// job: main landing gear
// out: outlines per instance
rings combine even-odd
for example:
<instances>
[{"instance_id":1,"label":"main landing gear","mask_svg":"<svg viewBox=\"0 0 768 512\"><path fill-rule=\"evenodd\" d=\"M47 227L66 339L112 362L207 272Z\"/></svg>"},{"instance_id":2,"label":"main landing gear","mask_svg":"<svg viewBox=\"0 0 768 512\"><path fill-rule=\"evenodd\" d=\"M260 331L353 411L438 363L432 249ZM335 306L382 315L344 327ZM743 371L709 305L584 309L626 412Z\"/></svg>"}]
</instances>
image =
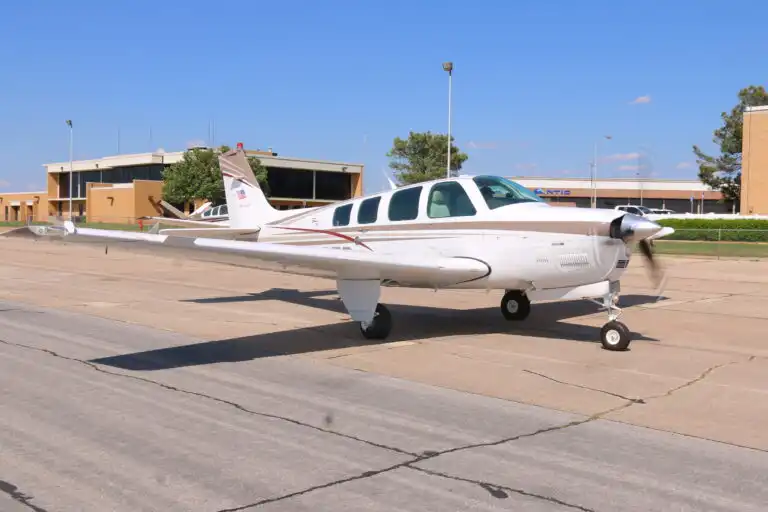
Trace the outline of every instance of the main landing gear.
<instances>
[{"instance_id":1,"label":"main landing gear","mask_svg":"<svg viewBox=\"0 0 768 512\"><path fill-rule=\"evenodd\" d=\"M360 331L366 339L385 339L390 333L392 326L392 317L387 307L379 303L376 307L373 319L371 322L360 322Z\"/></svg>"},{"instance_id":2,"label":"main landing gear","mask_svg":"<svg viewBox=\"0 0 768 512\"><path fill-rule=\"evenodd\" d=\"M501 301L501 311L506 320L517 321L524 320L530 314L531 304L529 299L523 291L519 290L509 290L504 295Z\"/></svg>"},{"instance_id":3,"label":"main landing gear","mask_svg":"<svg viewBox=\"0 0 768 512\"><path fill-rule=\"evenodd\" d=\"M590 299L608 311L609 321L601 328L600 337L602 347L607 350L616 351L622 351L627 349L631 341L631 333L626 325L618 321L622 311L616 305L618 298L618 289L613 289L600 302ZM505 319L512 321L521 321L529 316L531 308L531 301L523 290L508 290L501 299L500 310Z\"/></svg>"}]
</instances>

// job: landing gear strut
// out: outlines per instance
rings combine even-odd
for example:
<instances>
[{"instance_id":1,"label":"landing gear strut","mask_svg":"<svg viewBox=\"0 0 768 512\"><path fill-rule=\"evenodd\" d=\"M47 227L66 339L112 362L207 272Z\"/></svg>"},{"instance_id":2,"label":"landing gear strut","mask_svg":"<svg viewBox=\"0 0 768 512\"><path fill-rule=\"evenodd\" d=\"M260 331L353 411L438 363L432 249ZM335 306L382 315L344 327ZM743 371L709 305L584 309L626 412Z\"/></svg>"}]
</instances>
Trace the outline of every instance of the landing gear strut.
<instances>
[{"instance_id":1,"label":"landing gear strut","mask_svg":"<svg viewBox=\"0 0 768 512\"><path fill-rule=\"evenodd\" d=\"M366 322L360 322L360 328L361 332L366 339L385 339L390 333L392 326L392 317L387 307L379 303L376 307L373 319L370 323Z\"/></svg>"},{"instance_id":2,"label":"landing gear strut","mask_svg":"<svg viewBox=\"0 0 768 512\"><path fill-rule=\"evenodd\" d=\"M529 316L531 307L530 301L526 294L520 290L508 290L502 298L500 306L502 314L507 320L516 321L523 320Z\"/></svg>"},{"instance_id":3,"label":"landing gear strut","mask_svg":"<svg viewBox=\"0 0 768 512\"><path fill-rule=\"evenodd\" d=\"M630 331L626 325L616 320L621 316L621 309L616 306L618 299L618 291L612 291L604 297L601 306L607 309L608 312L609 322L604 325L601 330L601 344L604 349L614 351L623 351L627 349L631 341L630 335Z\"/></svg>"}]
</instances>

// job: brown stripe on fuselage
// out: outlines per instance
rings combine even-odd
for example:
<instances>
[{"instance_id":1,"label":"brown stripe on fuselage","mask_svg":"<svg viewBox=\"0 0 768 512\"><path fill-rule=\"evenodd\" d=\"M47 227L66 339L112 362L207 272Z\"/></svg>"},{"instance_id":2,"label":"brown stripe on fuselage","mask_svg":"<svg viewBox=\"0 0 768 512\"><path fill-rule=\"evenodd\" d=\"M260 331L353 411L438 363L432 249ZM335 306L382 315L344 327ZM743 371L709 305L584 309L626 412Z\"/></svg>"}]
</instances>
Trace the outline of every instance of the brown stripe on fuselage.
<instances>
[{"instance_id":1,"label":"brown stripe on fuselage","mask_svg":"<svg viewBox=\"0 0 768 512\"><path fill-rule=\"evenodd\" d=\"M511 231L596 236L608 236L610 223L606 221L513 221L505 220L503 221L466 221L403 223L396 222L387 224L371 224L352 226L335 226L327 228L307 228L318 231L333 231L341 234L354 232L367 233L373 233L399 231L471 230L488 230ZM270 229L288 228L293 226L269 225ZM274 234L281 236L280 232Z\"/></svg>"}]
</instances>

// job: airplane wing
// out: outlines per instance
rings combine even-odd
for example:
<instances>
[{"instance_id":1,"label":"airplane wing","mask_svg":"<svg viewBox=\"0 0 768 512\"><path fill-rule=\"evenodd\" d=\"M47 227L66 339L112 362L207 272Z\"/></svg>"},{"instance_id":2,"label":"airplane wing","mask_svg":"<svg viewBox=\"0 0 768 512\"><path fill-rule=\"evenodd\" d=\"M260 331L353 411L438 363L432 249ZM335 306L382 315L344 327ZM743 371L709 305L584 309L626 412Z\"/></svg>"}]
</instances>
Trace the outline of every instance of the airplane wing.
<instances>
[{"instance_id":1,"label":"airplane wing","mask_svg":"<svg viewBox=\"0 0 768 512\"><path fill-rule=\"evenodd\" d=\"M206 261L229 263L297 274L338 279L380 279L402 284L414 283L438 287L448 286L467 281L481 279L491 273L486 263L474 259L455 257L426 256L422 254L380 253L362 249L349 249L288 245L274 243L185 237L172 235L87 228L77 228L68 220L63 226L29 226L27 230L36 235L67 241L105 244L136 252L159 254L164 251L189 257L196 254ZM270 266L248 265L246 261L268 263Z\"/></svg>"}]
</instances>

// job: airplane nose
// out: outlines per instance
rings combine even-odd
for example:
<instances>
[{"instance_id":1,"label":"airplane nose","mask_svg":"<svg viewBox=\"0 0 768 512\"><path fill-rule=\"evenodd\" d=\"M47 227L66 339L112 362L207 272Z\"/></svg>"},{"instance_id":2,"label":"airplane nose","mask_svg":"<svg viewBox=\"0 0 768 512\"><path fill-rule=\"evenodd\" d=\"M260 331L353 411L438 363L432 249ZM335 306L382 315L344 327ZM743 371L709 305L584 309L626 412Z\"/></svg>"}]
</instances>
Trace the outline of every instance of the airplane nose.
<instances>
[{"instance_id":1,"label":"airplane nose","mask_svg":"<svg viewBox=\"0 0 768 512\"><path fill-rule=\"evenodd\" d=\"M612 223L611 236L615 238L620 238L627 242L637 241L642 240L662 230L662 226L655 222L649 220L643 217L631 214L626 214Z\"/></svg>"}]
</instances>

